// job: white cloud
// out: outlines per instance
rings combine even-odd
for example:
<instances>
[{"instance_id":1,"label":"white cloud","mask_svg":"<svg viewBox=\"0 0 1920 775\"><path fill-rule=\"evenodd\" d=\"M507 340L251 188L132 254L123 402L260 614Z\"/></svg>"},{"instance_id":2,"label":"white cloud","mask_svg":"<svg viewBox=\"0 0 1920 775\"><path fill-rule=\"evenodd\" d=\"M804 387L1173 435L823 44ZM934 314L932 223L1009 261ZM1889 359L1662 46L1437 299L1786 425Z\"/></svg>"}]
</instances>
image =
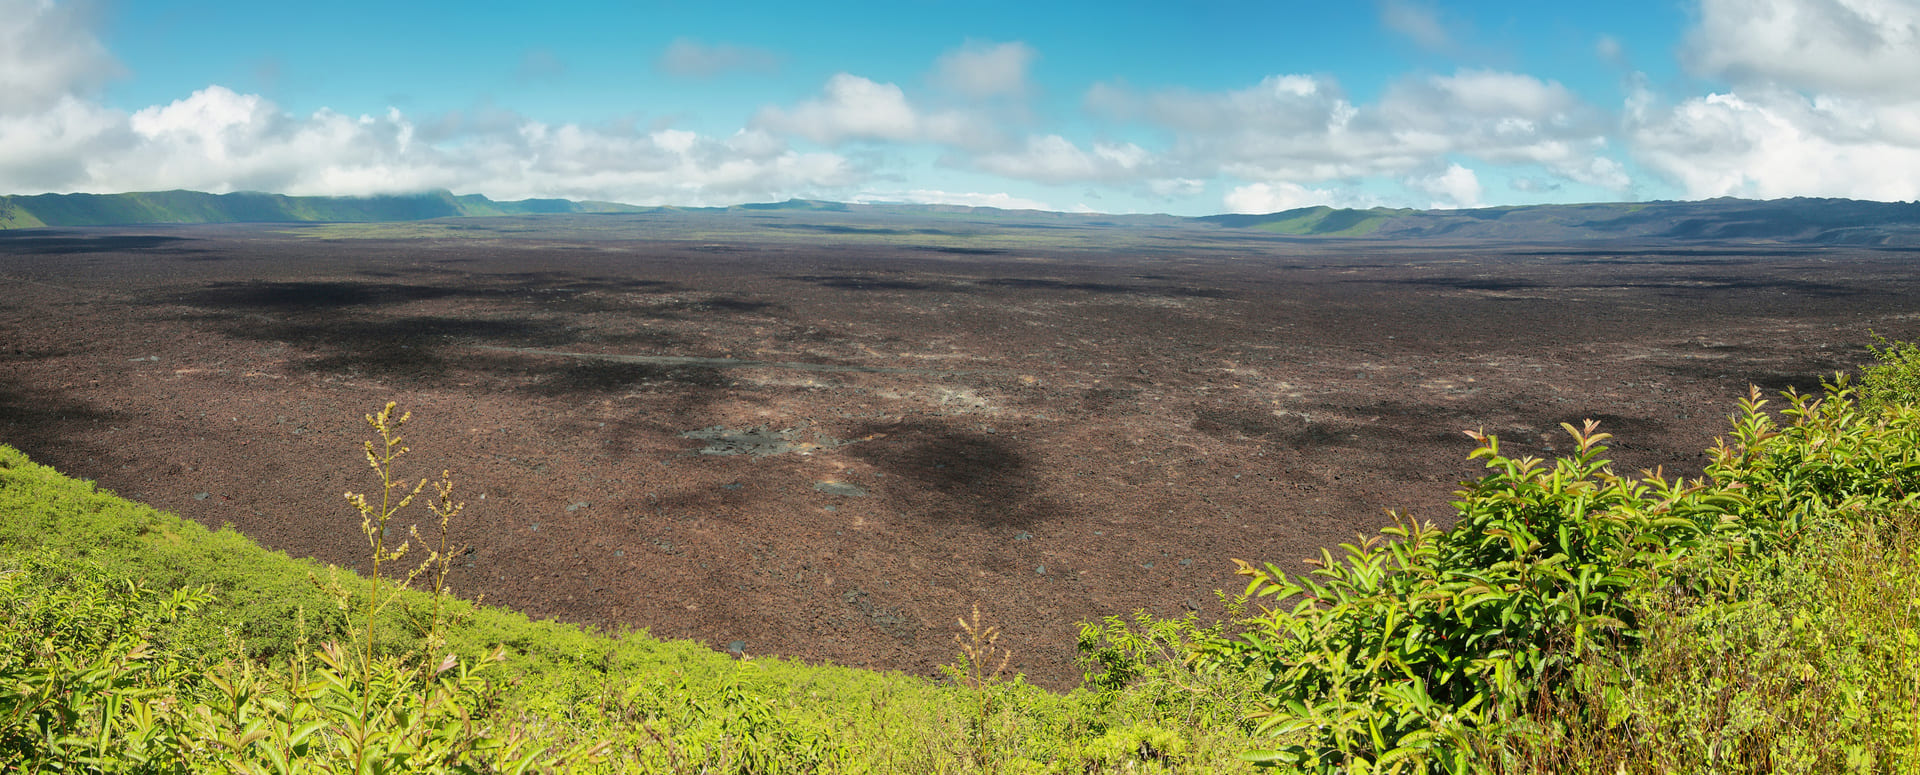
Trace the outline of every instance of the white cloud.
<instances>
[{"instance_id":1,"label":"white cloud","mask_svg":"<svg viewBox=\"0 0 1920 775\"><path fill-rule=\"evenodd\" d=\"M974 165L983 170L1012 178L1050 183L1101 181L1121 181L1137 179L1152 162L1151 154L1140 146L1130 143L1094 143L1090 152L1057 134L1029 137L1023 147L1009 151L984 153L974 158Z\"/></svg>"},{"instance_id":2,"label":"white cloud","mask_svg":"<svg viewBox=\"0 0 1920 775\"><path fill-rule=\"evenodd\" d=\"M0 114L0 191L34 193L75 190L74 182L88 179L91 170L110 149L123 147L134 140L124 115L69 96L36 114Z\"/></svg>"},{"instance_id":3,"label":"white cloud","mask_svg":"<svg viewBox=\"0 0 1920 775\"><path fill-rule=\"evenodd\" d=\"M1094 113L1165 132L1102 133L1091 140L1053 131L1015 132L1036 52L1024 43L969 43L937 60L929 82L962 99L958 105L923 103L898 85L847 73L835 74L811 98L762 108L738 133L716 136L668 126L547 124L500 108L418 117L394 109L378 115L292 114L260 96L213 85L172 102L122 114L85 99L113 64L76 15L38 0L0 0L15 5L0 29L17 37L29 29L42 41L40 62L69 62L31 80L37 87L0 94L11 113L0 111L0 188L41 190L256 189L301 194L358 194L449 188L500 197L557 196L649 203L699 204L855 194L883 174L895 177L911 145L934 151L940 165L1046 184L1088 184L1077 197L1094 198L1111 185L1142 199L1195 198L1221 177L1245 184L1227 196L1237 209L1313 199L1349 202L1360 179L1394 181L1429 198L1467 204L1480 199L1471 171L1444 173L1445 159L1542 166L1552 176L1599 185L1624 186L1624 168L1607 158L1591 111L1560 85L1521 74L1479 71L1404 79L1372 104L1353 104L1328 75L1277 74L1235 91L1134 90L1122 84L1098 84L1085 99ZM660 58L661 70L697 76L777 64L769 52L681 39ZM1042 206L1031 199L913 188L919 199L1015 207ZM548 53L529 51L522 65L529 78L559 75L565 65ZM862 144L848 157L837 146Z\"/></svg>"},{"instance_id":4,"label":"white cloud","mask_svg":"<svg viewBox=\"0 0 1920 775\"><path fill-rule=\"evenodd\" d=\"M1325 189L1310 189L1295 183L1285 182L1268 183L1260 182L1236 187L1224 196L1223 203L1229 212L1257 214L1265 214L1306 207L1329 204L1339 198L1338 194Z\"/></svg>"},{"instance_id":5,"label":"white cloud","mask_svg":"<svg viewBox=\"0 0 1920 775\"><path fill-rule=\"evenodd\" d=\"M1269 76L1253 87L1227 92L1164 91L1141 94L1121 84L1098 84L1085 97L1089 110L1118 120L1137 120L1171 131L1172 147L1156 154L1155 172L1169 176L1208 178L1224 175L1271 186L1380 178L1399 180L1426 179L1449 158L1458 157L1505 165L1537 165L1553 177L1624 192L1631 184L1623 166L1606 155L1613 122L1561 84L1522 74L1484 70L1463 70L1453 74L1412 77L1391 84L1375 104L1354 104L1330 77L1293 74ZM1239 194L1242 203L1285 194L1287 190L1249 188Z\"/></svg>"},{"instance_id":6,"label":"white cloud","mask_svg":"<svg viewBox=\"0 0 1920 775\"><path fill-rule=\"evenodd\" d=\"M1004 131L986 113L957 110L925 110L913 103L899 85L879 82L848 73L839 73L829 79L819 95L789 107L769 106L761 109L750 123L754 129L775 134L792 134L827 146L853 141L897 143L935 143L970 152L999 148L1009 142Z\"/></svg>"},{"instance_id":7,"label":"white cloud","mask_svg":"<svg viewBox=\"0 0 1920 775\"><path fill-rule=\"evenodd\" d=\"M1482 198L1482 187L1475 172L1456 163L1450 165L1443 171L1429 175L1408 177L1404 183L1409 189L1427 194L1436 199L1427 206L1433 209L1471 208L1479 205Z\"/></svg>"},{"instance_id":8,"label":"white cloud","mask_svg":"<svg viewBox=\"0 0 1920 775\"><path fill-rule=\"evenodd\" d=\"M1916 0L1700 0L1699 23L1688 37L1685 58L1697 72L1731 81L1736 85L1769 84L1813 92L1836 92L1868 95L1920 97L1920 6Z\"/></svg>"},{"instance_id":9,"label":"white cloud","mask_svg":"<svg viewBox=\"0 0 1920 775\"><path fill-rule=\"evenodd\" d=\"M1143 120L1182 132L1213 133L1237 127L1268 132L1321 132L1352 110L1331 78L1303 75L1274 75L1247 89L1225 92L1199 92L1173 88L1143 95L1121 84L1101 83L1091 87L1085 101L1090 110L1114 119Z\"/></svg>"},{"instance_id":10,"label":"white cloud","mask_svg":"<svg viewBox=\"0 0 1920 775\"><path fill-rule=\"evenodd\" d=\"M306 117L287 114L262 97L213 86L171 103L126 115L103 110L70 98L36 117L0 117L0 189L103 192L183 188L211 191L262 190L301 195L358 195L444 188L483 192L497 198L553 196L650 204L724 204L848 190L867 175L838 154L796 152L774 136L747 129L723 139L670 128L647 133L538 122L507 115L451 124L427 138L404 113L351 116L324 109Z\"/></svg>"},{"instance_id":11,"label":"white cloud","mask_svg":"<svg viewBox=\"0 0 1920 775\"><path fill-rule=\"evenodd\" d=\"M1689 197L1734 196L1752 197L1825 196L1889 200L1920 198L1920 77L1920 0L1702 0L1697 27L1689 32L1684 58L1698 74L1726 81L1731 87L1704 95L1664 101L1641 83L1628 98L1623 130L1635 157L1646 168L1674 183Z\"/></svg>"},{"instance_id":12,"label":"white cloud","mask_svg":"<svg viewBox=\"0 0 1920 775\"><path fill-rule=\"evenodd\" d=\"M1404 124L1429 123L1456 118L1451 115L1432 116L1431 111L1460 115L1465 121L1508 120L1561 124L1573 123L1585 108L1579 98L1561 84L1522 74L1484 70L1462 70L1450 76L1432 76L1401 81L1393 86L1382 100L1382 110L1399 112L1393 119Z\"/></svg>"},{"instance_id":13,"label":"white cloud","mask_svg":"<svg viewBox=\"0 0 1920 775\"><path fill-rule=\"evenodd\" d=\"M802 102L791 109L767 108L756 118L756 123L779 131L792 132L817 142L829 144L849 139L906 141L915 139L920 135L921 119L899 86L889 83L880 83L848 73L838 73L827 82L822 96Z\"/></svg>"},{"instance_id":14,"label":"white cloud","mask_svg":"<svg viewBox=\"0 0 1920 775\"><path fill-rule=\"evenodd\" d=\"M1630 115L1631 141L1640 163L1678 183L1688 197L1738 196L1749 197L1826 196L1888 200L1920 200L1920 101L1893 102L1825 96L1811 97L1783 88L1757 88L1738 93L1716 93L1667 106L1653 104L1644 94Z\"/></svg>"},{"instance_id":15,"label":"white cloud","mask_svg":"<svg viewBox=\"0 0 1920 775\"><path fill-rule=\"evenodd\" d=\"M684 155L692 151L700 139L696 133L684 130L675 130L669 129L651 133L650 138L655 146L669 153Z\"/></svg>"},{"instance_id":16,"label":"white cloud","mask_svg":"<svg viewBox=\"0 0 1920 775\"><path fill-rule=\"evenodd\" d=\"M108 108L92 96L120 70L93 30L88 5L44 0L0 0L0 191L264 190L303 194L358 194L449 188L501 197L560 196L648 203L714 204L799 197L873 199L876 181L904 190L885 199L1020 208L1046 206L1033 199L917 180L927 164L1049 185L1080 184L1062 201L1169 201L1217 195L1235 212L1269 212L1314 204L1478 206L1489 196L1477 170L1499 169L1495 196L1637 192L1650 172L1690 197L1811 195L1920 200L1920 0L1702 0L1682 57L1715 91L1660 95L1642 84L1619 109L1601 109L1561 83L1526 73L1467 68L1444 74L1414 73L1384 84L1377 98L1356 102L1330 74L1279 73L1230 90L1138 89L1121 82L1095 83L1082 99L1091 127L1046 126L1028 110L1038 52L1024 43L969 42L938 57L920 90L849 73L834 74L814 94L761 108L738 132L702 133L675 126L549 124L497 107L445 114L290 112L259 95L211 85L171 102L129 111ZM679 39L655 63L662 72L693 77L778 68L778 57L762 49ZM1430 0L1377 0L1382 24L1424 47L1457 49L1459 32ZM552 52L529 50L520 63L524 78L561 77L566 67ZM1604 34L1593 39L1593 55L1624 68L1622 42Z\"/></svg>"},{"instance_id":17,"label":"white cloud","mask_svg":"<svg viewBox=\"0 0 1920 775\"><path fill-rule=\"evenodd\" d=\"M710 78L730 72L771 72L779 68L780 60L774 52L758 48L728 44L708 44L688 38L680 38L671 42L654 63L658 70L673 75L698 78Z\"/></svg>"},{"instance_id":18,"label":"white cloud","mask_svg":"<svg viewBox=\"0 0 1920 775\"><path fill-rule=\"evenodd\" d=\"M50 0L0 0L0 115L18 114L55 108L65 98L91 93L122 70L91 30L89 8L81 3L55 3Z\"/></svg>"},{"instance_id":19,"label":"white cloud","mask_svg":"<svg viewBox=\"0 0 1920 775\"><path fill-rule=\"evenodd\" d=\"M1055 210L1047 203L1002 192L991 193L959 192L925 189L915 189L906 191L884 192L864 192L851 197L849 201L863 203L926 204L938 204L1007 209Z\"/></svg>"},{"instance_id":20,"label":"white cloud","mask_svg":"<svg viewBox=\"0 0 1920 775\"><path fill-rule=\"evenodd\" d=\"M943 87L968 97L978 99L1001 96L1022 97L1028 90L1027 71L1038 54L1032 47L1020 42L988 44L969 41L967 45L942 55L936 62L932 80Z\"/></svg>"}]
</instances>

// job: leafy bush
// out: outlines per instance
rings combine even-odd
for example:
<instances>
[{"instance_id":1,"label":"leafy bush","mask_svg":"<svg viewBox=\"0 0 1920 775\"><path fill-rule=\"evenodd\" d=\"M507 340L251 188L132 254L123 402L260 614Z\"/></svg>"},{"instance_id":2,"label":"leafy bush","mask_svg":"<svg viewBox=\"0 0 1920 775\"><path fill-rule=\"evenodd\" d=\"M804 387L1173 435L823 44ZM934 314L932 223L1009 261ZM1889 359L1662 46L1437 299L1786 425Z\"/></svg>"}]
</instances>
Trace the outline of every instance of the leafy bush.
<instances>
[{"instance_id":1,"label":"leafy bush","mask_svg":"<svg viewBox=\"0 0 1920 775\"><path fill-rule=\"evenodd\" d=\"M163 595L133 581L110 576L97 565L42 552L0 571L0 688L0 763L23 764L58 762L105 769L128 765L162 767L181 758L179 732L152 723L153 709L145 704L170 694L174 687L195 687L200 665L163 646L174 625L210 600L203 590L179 590Z\"/></svg>"},{"instance_id":2,"label":"leafy bush","mask_svg":"<svg viewBox=\"0 0 1920 775\"><path fill-rule=\"evenodd\" d=\"M1920 403L1920 343L1890 341L1875 335L1875 342L1867 346L1876 361L1863 367L1859 402L1872 410L1894 405Z\"/></svg>"},{"instance_id":3,"label":"leafy bush","mask_svg":"<svg viewBox=\"0 0 1920 775\"><path fill-rule=\"evenodd\" d=\"M1250 596L1292 604L1264 609L1233 645L1240 666L1265 677L1256 730L1274 745L1246 755L1252 761L1318 771L1468 771L1527 766L1555 726L1618 722L1608 707L1643 669L1649 616L1670 627L1676 600L1714 599L1743 606L1754 597L1755 574L1798 554L1819 531L1853 530L1914 508L1920 495L1920 411L1898 402L1870 411L1842 376L1819 398L1790 393L1777 421L1756 392L1740 405L1728 439L1715 443L1704 479L1668 481L1657 472L1626 478L1611 471L1596 426L1568 427L1577 451L1552 463L1502 456L1496 437L1475 435L1490 474L1458 493L1458 521L1447 531L1407 520L1342 549L1343 557L1324 550L1318 567L1302 579L1240 561ZM1888 396L1912 373L1904 362L1868 372L1866 394ZM1595 665L1613 665L1613 683L1594 684Z\"/></svg>"},{"instance_id":4,"label":"leafy bush","mask_svg":"<svg viewBox=\"0 0 1920 775\"><path fill-rule=\"evenodd\" d=\"M1809 773L1910 771L1920 759L1920 578L1920 527L1913 512L1895 511L1880 519L1821 525L1810 531L1797 551L1778 552L1740 567L1721 593L1662 596L1648 599L1643 649L1630 660L1597 661L1582 667L1560 692L1564 706L1542 714L1544 736L1526 749L1515 769L1542 772ZM1573 713L1584 703L1590 712Z\"/></svg>"}]
</instances>

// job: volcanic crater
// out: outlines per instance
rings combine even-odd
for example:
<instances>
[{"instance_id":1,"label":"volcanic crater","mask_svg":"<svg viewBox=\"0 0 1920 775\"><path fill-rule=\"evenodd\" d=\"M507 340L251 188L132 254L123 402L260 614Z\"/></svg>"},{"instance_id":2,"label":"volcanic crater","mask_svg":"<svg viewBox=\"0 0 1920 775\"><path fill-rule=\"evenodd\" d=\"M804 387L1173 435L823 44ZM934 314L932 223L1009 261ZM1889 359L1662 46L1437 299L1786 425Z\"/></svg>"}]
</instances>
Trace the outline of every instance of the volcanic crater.
<instances>
[{"instance_id":1,"label":"volcanic crater","mask_svg":"<svg viewBox=\"0 0 1920 775\"><path fill-rule=\"evenodd\" d=\"M0 231L0 439L69 474L212 526L230 525L269 548L349 566L361 564L357 518L339 494L368 489L361 416L392 399L414 413L405 468L422 477L450 469L466 508L455 537L472 548L450 579L457 592L548 618L778 655L929 675L954 656L954 620L976 603L1015 651L1014 668L1049 686L1072 684L1075 623L1130 612L1221 614L1215 590L1238 591L1230 557L1306 570L1301 560L1384 524L1387 508L1445 523L1450 493L1478 474L1465 429L1496 433L1509 453L1551 456L1568 450L1561 423L1601 420L1618 470L1698 475L1707 447L1747 388L1816 390L1821 378L1861 362L1871 332L1913 338L1920 306L1910 253L1885 249L1651 244L1545 245L1290 239L1223 228L1024 231L950 219L921 225L669 222L637 216L560 216L381 226L240 225Z\"/></svg>"}]
</instances>

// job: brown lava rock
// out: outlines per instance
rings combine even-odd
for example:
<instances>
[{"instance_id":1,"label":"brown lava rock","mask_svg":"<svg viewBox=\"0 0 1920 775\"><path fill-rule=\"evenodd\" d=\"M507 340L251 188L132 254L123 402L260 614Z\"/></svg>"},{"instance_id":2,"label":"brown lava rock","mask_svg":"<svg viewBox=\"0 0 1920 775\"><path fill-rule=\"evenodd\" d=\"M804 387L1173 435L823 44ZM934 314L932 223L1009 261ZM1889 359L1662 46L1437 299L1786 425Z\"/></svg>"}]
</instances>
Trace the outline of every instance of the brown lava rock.
<instances>
[{"instance_id":1,"label":"brown lava rock","mask_svg":"<svg viewBox=\"0 0 1920 775\"><path fill-rule=\"evenodd\" d=\"M1291 240L1221 229L1014 244L984 225L967 240L921 245L911 229L885 240L742 229L720 237L601 218L588 229L568 220L447 221L405 239L286 225L0 231L0 439L70 474L212 526L230 524L269 548L354 566L358 525L339 493L368 486L358 456L363 414L392 398L414 412L407 466L422 477L449 468L468 507L457 537L475 548L451 580L457 590L539 616L814 660L927 674L954 655L953 620L977 602L1015 651L1016 668L1047 685L1071 685L1074 623L1134 611L1218 614L1214 590L1239 590L1229 559L1297 561L1383 524L1387 508L1445 521L1456 484L1477 474L1465 428L1498 433L1509 451L1547 456L1567 449L1559 423L1601 419L1618 468L1697 474L1707 446L1748 386L1805 389L1862 359L1869 331L1912 338L1920 299L1907 255L1867 250L1780 251L1752 246L1451 246Z\"/></svg>"}]
</instances>

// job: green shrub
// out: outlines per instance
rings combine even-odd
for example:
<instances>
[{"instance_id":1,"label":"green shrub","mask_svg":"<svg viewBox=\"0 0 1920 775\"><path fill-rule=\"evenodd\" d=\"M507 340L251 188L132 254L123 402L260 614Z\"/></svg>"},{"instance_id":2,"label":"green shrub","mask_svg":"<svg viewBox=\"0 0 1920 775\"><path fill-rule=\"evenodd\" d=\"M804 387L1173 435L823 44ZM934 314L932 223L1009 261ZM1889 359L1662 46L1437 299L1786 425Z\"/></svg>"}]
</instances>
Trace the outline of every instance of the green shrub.
<instances>
[{"instance_id":1,"label":"green shrub","mask_svg":"<svg viewBox=\"0 0 1920 775\"><path fill-rule=\"evenodd\" d=\"M177 691L195 687L203 664L166 647L177 623L210 601L203 589L159 593L139 583L107 573L98 564L43 552L14 558L0 565L0 767L34 770L51 763L112 770L126 766L177 769L185 744L178 730L152 722L153 704L162 704Z\"/></svg>"},{"instance_id":2,"label":"green shrub","mask_svg":"<svg viewBox=\"0 0 1920 775\"><path fill-rule=\"evenodd\" d=\"M1270 676L1263 688L1258 731L1279 745L1249 754L1252 760L1316 770L1471 770L1498 737L1518 732L1541 687L1593 654L1637 638L1637 617L1623 593L1645 583L1726 524L1721 518L1738 499L1705 488L1652 476L1641 480L1613 475L1600 442L1607 438L1590 424L1582 430L1569 426L1577 452L1550 465L1501 455L1497 438L1483 435L1474 455L1495 472L1459 492L1458 521L1447 531L1403 520L1377 537L1342 546L1343 558L1324 550L1317 569L1297 580L1273 567L1240 563L1253 597L1294 601L1290 607L1267 608L1235 646L1244 667Z\"/></svg>"},{"instance_id":3,"label":"green shrub","mask_svg":"<svg viewBox=\"0 0 1920 775\"><path fill-rule=\"evenodd\" d=\"M1911 772L1920 761L1920 553L1920 527L1911 511L1894 511L1879 519L1827 523L1811 529L1797 550L1776 552L1743 566L1727 586L1733 593L1658 596L1648 599L1643 649L1630 660L1597 661L1582 668L1561 693L1567 705L1541 715L1546 734L1525 752L1518 770L1541 772L1803 773ZM1592 709L1583 714L1565 712L1584 702Z\"/></svg>"},{"instance_id":4,"label":"green shrub","mask_svg":"<svg viewBox=\"0 0 1920 775\"><path fill-rule=\"evenodd\" d=\"M1264 676L1257 731L1274 745L1247 755L1253 761L1319 771L1474 771L1525 764L1551 732L1543 717L1564 728L1604 717L1623 684L1583 685L1578 677L1594 665L1614 665L1627 679L1638 674L1650 614L1668 623L1674 600L1751 601L1756 570L1800 552L1819 531L1855 528L1912 509L1920 495L1920 411L1901 403L1870 411L1856 400L1857 391L1840 378L1819 398L1790 393L1777 421L1756 393L1741 403L1727 440L1716 443L1703 480L1617 476L1603 457L1605 433L1568 426L1577 451L1552 463L1505 457L1493 436L1475 436L1491 473L1460 492L1452 529L1405 521L1323 558L1307 577L1294 579L1273 567L1240 563L1253 597L1292 603L1264 610L1234 645L1241 666ZM1886 389L1884 373L1868 372L1869 389Z\"/></svg>"},{"instance_id":5,"label":"green shrub","mask_svg":"<svg viewBox=\"0 0 1920 775\"><path fill-rule=\"evenodd\" d=\"M1877 335L1868 347L1876 362L1862 367L1860 402L1870 409L1878 409L1893 405L1920 403L1920 343L1890 341Z\"/></svg>"}]
</instances>

